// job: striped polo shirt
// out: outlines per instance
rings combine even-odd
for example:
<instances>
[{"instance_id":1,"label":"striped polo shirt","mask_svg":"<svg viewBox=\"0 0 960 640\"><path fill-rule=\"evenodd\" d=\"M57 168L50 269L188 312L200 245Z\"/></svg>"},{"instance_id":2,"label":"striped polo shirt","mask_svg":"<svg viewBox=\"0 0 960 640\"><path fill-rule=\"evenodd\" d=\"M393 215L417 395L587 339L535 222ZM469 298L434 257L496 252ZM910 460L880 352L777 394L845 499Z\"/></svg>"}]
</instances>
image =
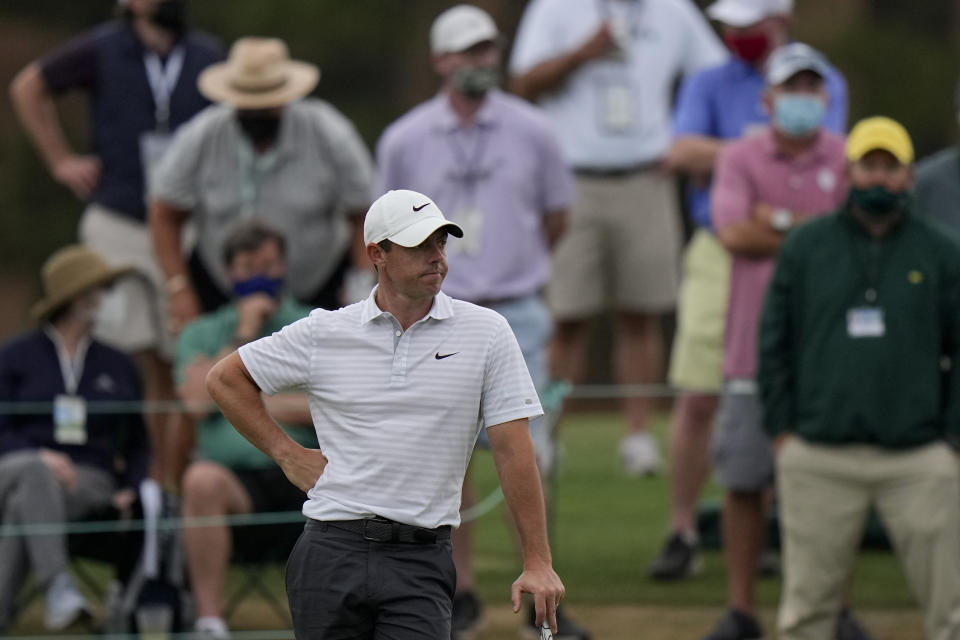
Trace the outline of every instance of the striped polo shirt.
<instances>
[{"instance_id":1,"label":"striped polo shirt","mask_svg":"<svg viewBox=\"0 0 960 640\"><path fill-rule=\"evenodd\" d=\"M377 515L422 527L457 526L463 477L480 429L543 414L538 398L515 337L505 319L496 312L438 293L428 314L405 331L390 313L380 310L375 301L376 287L367 299L335 311L315 310L307 317L267 337L241 347L238 353L258 386L268 395L295 388L307 394L320 448L330 462L308 495L303 514L318 520L346 520Z\"/></svg>"}]
</instances>

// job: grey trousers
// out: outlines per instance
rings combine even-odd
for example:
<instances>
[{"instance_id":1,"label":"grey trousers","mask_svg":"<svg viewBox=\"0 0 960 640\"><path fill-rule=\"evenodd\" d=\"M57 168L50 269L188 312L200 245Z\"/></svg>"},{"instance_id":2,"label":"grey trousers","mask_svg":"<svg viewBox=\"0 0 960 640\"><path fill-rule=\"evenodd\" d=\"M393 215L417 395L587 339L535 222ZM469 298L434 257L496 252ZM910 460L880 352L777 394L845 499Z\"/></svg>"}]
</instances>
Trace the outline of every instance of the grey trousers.
<instances>
[{"instance_id":1,"label":"grey trousers","mask_svg":"<svg viewBox=\"0 0 960 640\"><path fill-rule=\"evenodd\" d=\"M68 491L61 486L36 450L13 452L0 457L0 524L15 525L42 523L56 523L79 519L92 510L108 505L116 488L112 475L97 467L75 465L77 482L74 490ZM37 581L44 586L60 572L68 569L68 562L65 536L61 534L17 536L0 537L0 630L9 625L15 597L31 569Z\"/></svg>"},{"instance_id":2,"label":"grey trousers","mask_svg":"<svg viewBox=\"0 0 960 640\"><path fill-rule=\"evenodd\" d=\"M301 640L449 640L456 571L452 559L452 547L449 538L428 544L393 544L367 541L357 533L347 532L321 522L309 521L289 557L286 569L286 587L296 639Z\"/></svg>"}]
</instances>

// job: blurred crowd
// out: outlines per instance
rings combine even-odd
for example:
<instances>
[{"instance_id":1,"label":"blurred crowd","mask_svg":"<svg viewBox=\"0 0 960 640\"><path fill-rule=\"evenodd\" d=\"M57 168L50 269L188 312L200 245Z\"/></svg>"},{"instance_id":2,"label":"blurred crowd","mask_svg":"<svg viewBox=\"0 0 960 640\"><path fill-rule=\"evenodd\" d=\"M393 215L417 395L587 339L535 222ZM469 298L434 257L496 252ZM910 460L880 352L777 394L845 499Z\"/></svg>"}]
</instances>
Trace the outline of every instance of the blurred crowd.
<instances>
[{"instance_id":1,"label":"blurred crowd","mask_svg":"<svg viewBox=\"0 0 960 640\"><path fill-rule=\"evenodd\" d=\"M714 0L703 13L692 0L529 0L512 44L488 13L470 4L451 6L422 35L440 90L386 127L371 154L346 114L313 94L321 75L316 63L294 59L281 39L244 36L226 49L187 21L187 0L117 0L117 15L26 65L9 86L15 112L52 176L82 201L76 244L56 251L42 267L43 297L32 310L38 327L0 346L0 402L49 402L49 410L0 414L0 524L55 523L82 519L106 506L123 515L154 503L143 495L164 495L161 513L195 517L298 510L306 497L269 458L238 434L212 403L203 380L219 358L318 309L336 309L370 297L376 278L363 243L363 218L371 202L390 189L424 192L465 235L449 248L446 294L497 311L509 321L539 394L585 380L593 318L610 313L614 378L628 389L668 381L674 390L667 464L649 430L654 398L628 393L619 458L629 475L670 474L670 530L647 578L662 581L691 579L700 565L697 502L711 472L724 490L722 530L728 583L728 609L703 640L761 639L754 595L768 509L779 512L784 588L776 627L781 639L870 639L848 607L851 565L871 508L879 514L925 616L927 638L960 638L960 478L952 445L960 431L960 381L954 367L960 338L960 151L955 145L917 163L908 131L882 114L848 127L847 78L822 53L790 37L793 0ZM18 591L31 573L46 593L45 626L62 630L89 619L93 611L71 577L64 535L0 538L0 634L15 621ZM229 639L223 592L232 552L230 528L222 525L184 529L181 535L197 639ZM484 617L473 583L470 524L452 534L457 575L450 637L471 638ZM302 446L318 446L312 417L302 393L270 397L269 413ZM89 99L90 148L72 149L56 112L57 97L76 90ZM556 464L556 419L530 423L542 479L549 478ZM591 633L559 609L557 638L587 640ZM676 332L668 351L662 318L676 312ZM462 507L475 502L468 473ZM136 402L179 410L132 410ZM102 403L122 403L126 410L98 411ZM524 628L537 633L531 608Z\"/></svg>"}]
</instances>

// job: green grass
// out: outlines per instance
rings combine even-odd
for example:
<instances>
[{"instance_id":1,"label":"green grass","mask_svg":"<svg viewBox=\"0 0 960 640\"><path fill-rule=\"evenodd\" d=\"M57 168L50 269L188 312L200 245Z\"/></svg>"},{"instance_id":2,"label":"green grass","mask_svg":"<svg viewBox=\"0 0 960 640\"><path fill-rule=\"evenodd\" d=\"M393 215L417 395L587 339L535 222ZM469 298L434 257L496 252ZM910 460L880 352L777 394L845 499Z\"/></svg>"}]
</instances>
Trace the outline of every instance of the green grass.
<instances>
[{"instance_id":1,"label":"green grass","mask_svg":"<svg viewBox=\"0 0 960 640\"><path fill-rule=\"evenodd\" d=\"M646 568L658 551L668 528L668 494L665 474L654 478L626 478L616 458L617 443L624 430L623 418L615 412L573 414L561 424L562 455L556 485L556 509L552 537L555 565L567 588L567 599L576 611L585 612L591 624L603 628L611 606L624 605L638 612L641 606L664 614L686 607L691 613L669 618L678 629L686 623L705 631L714 612L703 613L703 607L722 609L726 595L724 563L718 551L705 552L705 571L697 578L673 584L654 583L646 578ZM519 572L519 559L502 505L478 520L474 532L474 571L478 592L489 608L507 605L511 586ZM890 612L916 608L896 561L889 553L862 553L856 567L852 602L857 611ZM286 626L255 597L244 602L233 622L237 628L272 628ZM480 498L495 489L497 481L490 453L481 451L474 456L473 473ZM768 613L774 610L779 596L779 579L760 580L758 600ZM26 633L38 631L42 614L42 599L38 599L13 630ZM283 600L283 585L279 566L265 574L265 580ZM652 428L666 451L667 415L658 415ZM713 485L706 490L707 498L718 499L722 493ZM228 581L235 586L241 575L234 569ZM916 630L903 635L877 636L895 638L916 637ZM632 637L629 632L609 637ZM107 579L105 566L99 572Z\"/></svg>"},{"instance_id":2,"label":"green grass","mask_svg":"<svg viewBox=\"0 0 960 640\"><path fill-rule=\"evenodd\" d=\"M725 602L725 570L720 552L706 551L704 572L695 579L669 584L652 582L646 578L646 568L658 552L668 528L668 488L665 474L651 478L629 478L621 471L616 455L617 443L625 428L619 413L574 413L561 424L562 455L556 486L556 511L551 535L555 566L566 584L569 601L586 604L628 604L720 606ZM501 507L478 520L474 533L474 570L479 592L486 601L502 600L518 572L519 560ZM855 568L853 605L868 608L898 608L915 606L896 560L890 553L862 553ZM474 456L473 473L481 497L497 485L491 455L480 451ZM765 606L775 606L779 596L779 579L759 580L759 602ZM666 452L667 415L658 415L652 427ZM714 485L707 488L706 497L718 499L722 492Z\"/></svg>"}]
</instances>

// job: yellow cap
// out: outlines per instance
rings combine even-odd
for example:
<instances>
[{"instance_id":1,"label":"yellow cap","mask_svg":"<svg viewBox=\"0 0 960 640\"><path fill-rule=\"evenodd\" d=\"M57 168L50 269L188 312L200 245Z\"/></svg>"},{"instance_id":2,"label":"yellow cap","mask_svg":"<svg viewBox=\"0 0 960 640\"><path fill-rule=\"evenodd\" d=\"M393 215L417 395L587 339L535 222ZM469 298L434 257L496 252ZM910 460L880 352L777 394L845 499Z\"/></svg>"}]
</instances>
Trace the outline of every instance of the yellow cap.
<instances>
[{"instance_id":1,"label":"yellow cap","mask_svg":"<svg viewBox=\"0 0 960 640\"><path fill-rule=\"evenodd\" d=\"M877 116L864 119L857 123L849 133L846 143L846 156L849 161L856 162L869 152L878 149L889 151L902 165L912 164L914 157L913 145L908 133L902 125L887 117Z\"/></svg>"}]
</instances>

